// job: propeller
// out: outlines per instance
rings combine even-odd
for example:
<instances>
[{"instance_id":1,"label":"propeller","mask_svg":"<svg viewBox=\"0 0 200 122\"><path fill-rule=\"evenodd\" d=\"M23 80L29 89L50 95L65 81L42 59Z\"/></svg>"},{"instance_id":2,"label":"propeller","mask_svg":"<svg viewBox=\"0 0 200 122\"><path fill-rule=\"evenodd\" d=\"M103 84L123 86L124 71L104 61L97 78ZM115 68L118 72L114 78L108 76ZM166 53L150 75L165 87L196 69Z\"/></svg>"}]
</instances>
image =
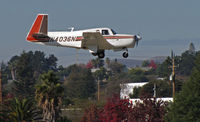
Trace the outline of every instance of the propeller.
<instances>
[{"instance_id":1,"label":"propeller","mask_svg":"<svg viewBox=\"0 0 200 122\"><path fill-rule=\"evenodd\" d=\"M134 39L136 43L136 46L138 46L139 39L140 41L142 39L140 35L138 34L136 35L134 35Z\"/></svg>"}]
</instances>

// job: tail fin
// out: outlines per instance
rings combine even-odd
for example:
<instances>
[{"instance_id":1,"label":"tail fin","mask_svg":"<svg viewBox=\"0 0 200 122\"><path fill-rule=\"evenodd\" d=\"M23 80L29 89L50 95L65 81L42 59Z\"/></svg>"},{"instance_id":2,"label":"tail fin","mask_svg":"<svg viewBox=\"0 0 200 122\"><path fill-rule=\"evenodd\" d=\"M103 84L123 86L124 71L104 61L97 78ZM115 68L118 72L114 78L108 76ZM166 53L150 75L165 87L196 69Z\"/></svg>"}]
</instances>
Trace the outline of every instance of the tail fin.
<instances>
[{"instance_id":1,"label":"tail fin","mask_svg":"<svg viewBox=\"0 0 200 122\"><path fill-rule=\"evenodd\" d=\"M47 35L48 25L48 15L46 14L38 14L36 19L31 28L28 34L26 40L27 38L27 40L32 42L37 41L37 40L34 35L36 34L40 34Z\"/></svg>"}]
</instances>

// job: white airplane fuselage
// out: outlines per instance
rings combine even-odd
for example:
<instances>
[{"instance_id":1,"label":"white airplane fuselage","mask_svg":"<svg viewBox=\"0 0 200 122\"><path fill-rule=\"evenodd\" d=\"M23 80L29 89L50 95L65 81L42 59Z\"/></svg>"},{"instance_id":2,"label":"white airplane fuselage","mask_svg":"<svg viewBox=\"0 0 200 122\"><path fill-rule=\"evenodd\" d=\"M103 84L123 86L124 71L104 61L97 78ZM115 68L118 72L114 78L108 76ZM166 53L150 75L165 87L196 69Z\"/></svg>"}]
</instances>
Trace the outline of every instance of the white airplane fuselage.
<instances>
[{"instance_id":1,"label":"white airplane fuselage","mask_svg":"<svg viewBox=\"0 0 200 122\"><path fill-rule=\"evenodd\" d=\"M112 29L108 28L97 28L82 30L73 31L73 29L70 31L64 31L48 32L47 29L47 18L48 16L43 14L39 14L36 19L30 31L27 36L27 40L31 42L32 42L45 45L54 46L68 47L82 49L88 49L93 55L97 55L101 58L103 58L105 54L104 54L104 50L111 50L111 49L115 51L123 50L127 50L127 48L134 48L136 43L142 38L137 35L121 34L116 34ZM101 53L103 53L100 57L99 54ZM122 55L126 58L124 54Z\"/></svg>"},{"instance_id":2,"label":"white airplane fuselage","mask_svg":"<svg viewBox=\"0 0 200 122\"><path fill-rule=\"evenodd\" d=\"M82 48L81 45L83 37L83 32L96 32L96 30L99 30L104 29L111 30L108 28L98 28L94 29L82 30L70 32L59 31L61 32L48 32L48 36L51 38L53 38L48 42L39 42L37 43L47 45L54 46L70 47L75 48ZM133 37L133 35L121 34L116 34L114 35L105 35L103 36L108 42L109 43L115 47L116 49L121 48L127 47L128 48L133 48L135 45ZM108 49L104 48L107 50L110 50ZM112 49L111 47L110 49Z\"/></svg>"}]
</instances>

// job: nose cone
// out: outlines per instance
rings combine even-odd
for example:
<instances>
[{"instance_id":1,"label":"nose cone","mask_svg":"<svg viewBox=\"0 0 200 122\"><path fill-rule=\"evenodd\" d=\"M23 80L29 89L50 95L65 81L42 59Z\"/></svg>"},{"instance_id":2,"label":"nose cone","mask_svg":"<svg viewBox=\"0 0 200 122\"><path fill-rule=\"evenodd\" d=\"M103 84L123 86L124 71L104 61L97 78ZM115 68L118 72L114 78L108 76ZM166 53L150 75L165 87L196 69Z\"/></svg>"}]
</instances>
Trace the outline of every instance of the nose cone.
<instances>
[{"instance_id":1,"label":"nose cone","mask_svg":"<svg viewBox=\"0 0 200 122\"><path fill-rule=\"evenodd\" d=\"M142 37L138 35L134 35L134 39L137 47L138 45L139 40L143 39L142 38Z\"/></svg>"}]
</instances>

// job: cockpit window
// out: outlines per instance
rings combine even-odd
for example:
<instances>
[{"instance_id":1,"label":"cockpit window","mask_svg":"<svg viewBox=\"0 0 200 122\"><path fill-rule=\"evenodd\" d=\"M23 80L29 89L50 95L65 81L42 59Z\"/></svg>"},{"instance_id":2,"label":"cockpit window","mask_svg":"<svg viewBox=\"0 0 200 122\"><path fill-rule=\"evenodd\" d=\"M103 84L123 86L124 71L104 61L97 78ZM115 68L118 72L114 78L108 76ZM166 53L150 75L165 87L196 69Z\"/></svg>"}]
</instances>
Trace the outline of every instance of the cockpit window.
<instances>
[{"instance_id":1,"label":"cockpit window","mask_svg":"<svg viewBox=\"0 0 200 122\"><path fill-rule=\"evenodd\" d=\"M117 34L112 28L111 30L113 34L113 35Z\"/></svg>"},{"instance_id":2,"label":"cockpit window","mask_svg":"<svg viewBox=\"0 0 200 122\"><path fill-rule=\"evenodd\" d=\"M102 35L109 35L109 34L108 30L102 30Z\"/></svg>"}]
</instances>

